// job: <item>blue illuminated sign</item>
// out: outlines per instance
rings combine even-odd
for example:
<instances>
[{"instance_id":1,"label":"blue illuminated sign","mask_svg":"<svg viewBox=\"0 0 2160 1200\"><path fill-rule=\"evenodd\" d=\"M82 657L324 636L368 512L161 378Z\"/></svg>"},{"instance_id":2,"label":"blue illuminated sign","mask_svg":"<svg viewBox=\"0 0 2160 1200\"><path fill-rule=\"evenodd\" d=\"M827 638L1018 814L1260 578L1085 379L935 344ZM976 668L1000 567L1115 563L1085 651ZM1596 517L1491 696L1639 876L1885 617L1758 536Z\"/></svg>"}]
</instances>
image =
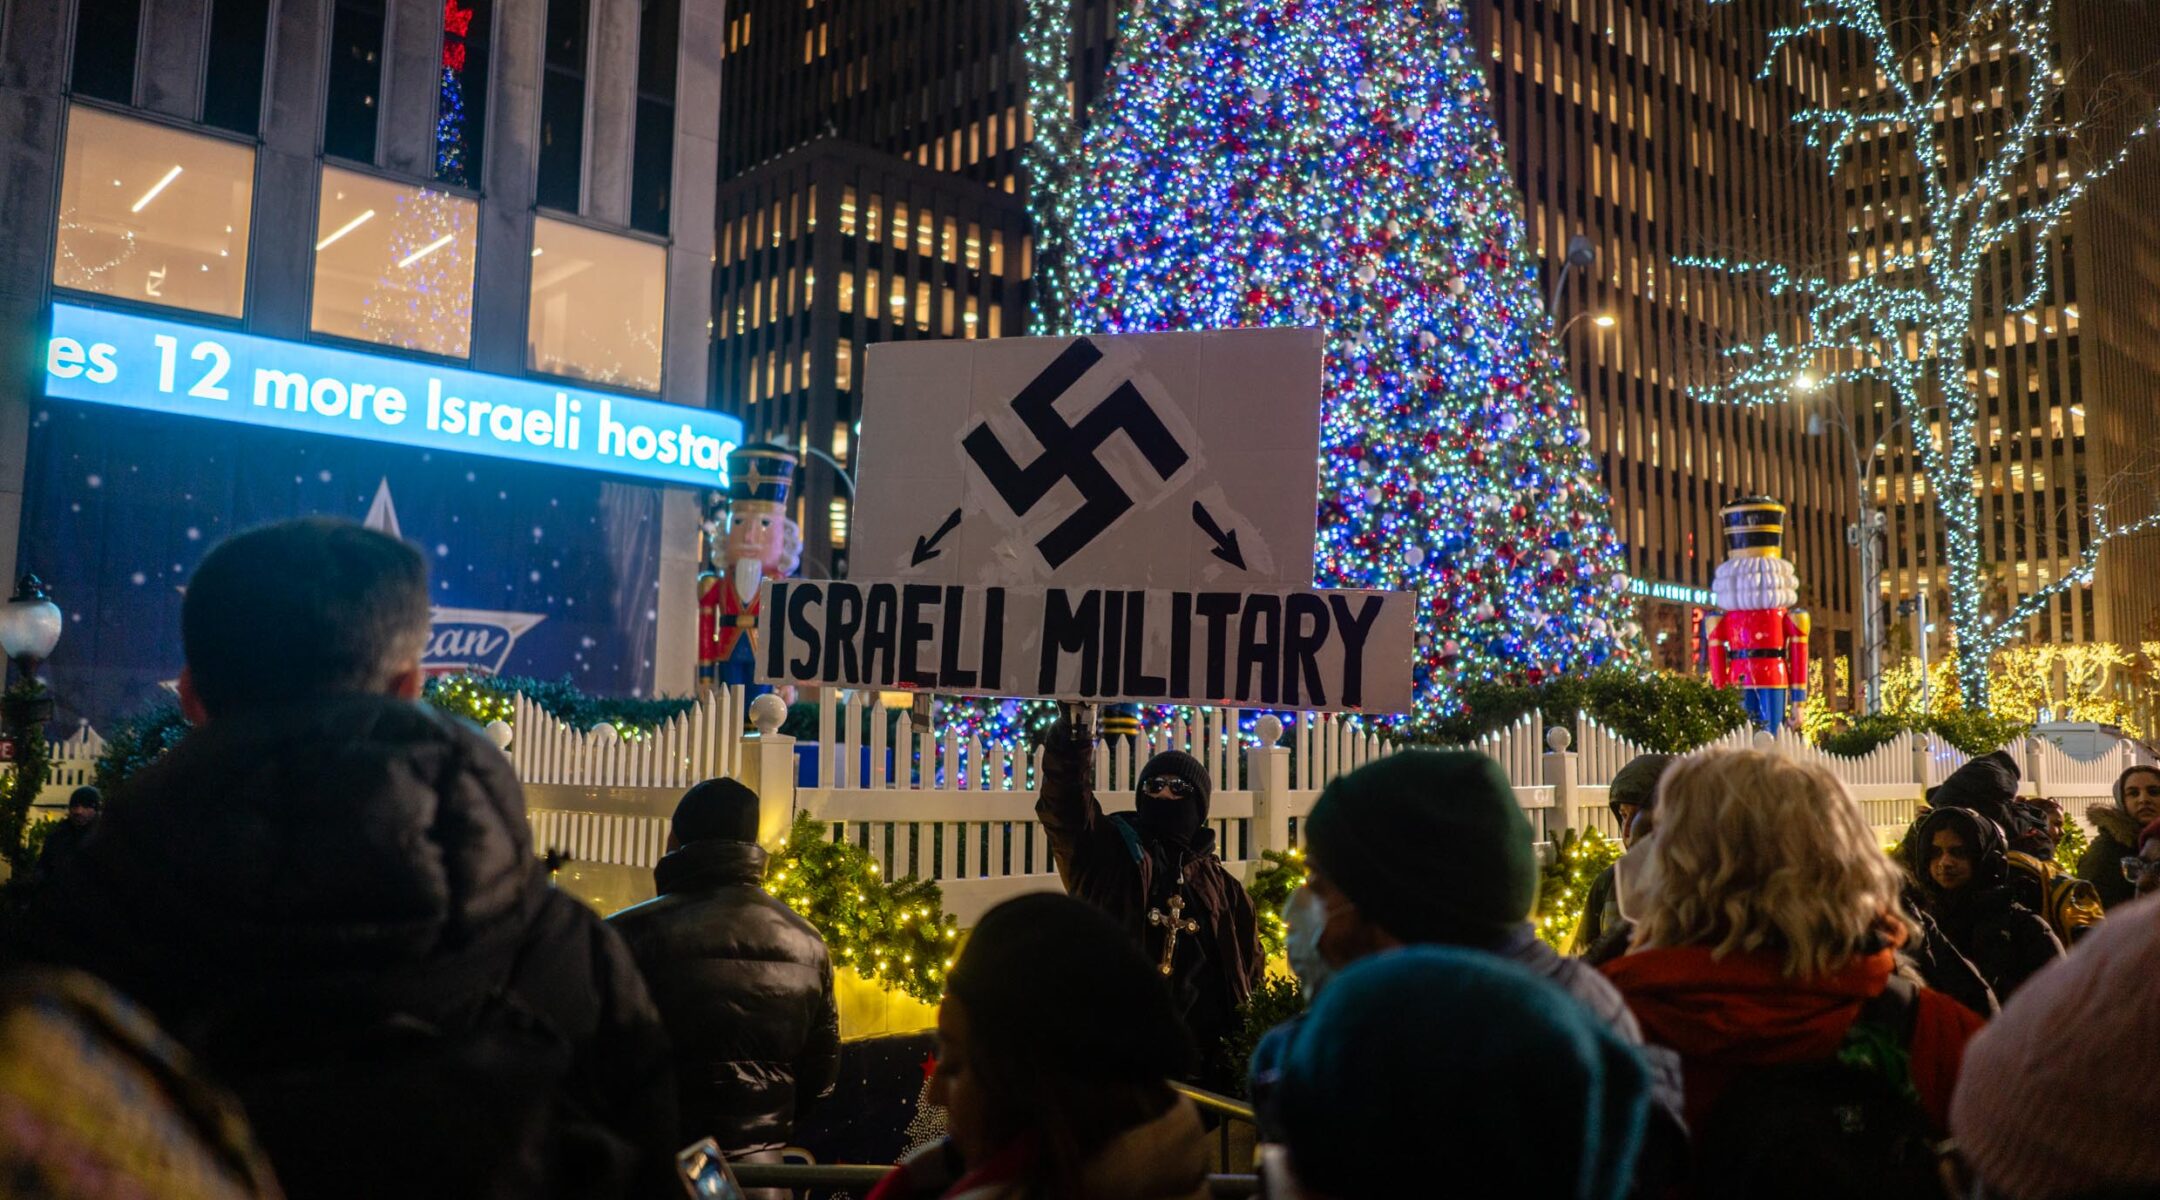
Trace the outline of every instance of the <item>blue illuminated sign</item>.
<instances>
[{"instance_id":1,"label":"blue illuminated sign","mask_svg":"<svg viewBox=\"0 0 2160 1200\"><path fill-rule=\"evenodd\" d=\"M725 487L727 454L743 440L741 421L719 413L343 350L270 339L108 310L56 303L45 365L46 391L50 397L428 449L476 454L636 477L647 482Z\"/></svg>"}]
</instances>

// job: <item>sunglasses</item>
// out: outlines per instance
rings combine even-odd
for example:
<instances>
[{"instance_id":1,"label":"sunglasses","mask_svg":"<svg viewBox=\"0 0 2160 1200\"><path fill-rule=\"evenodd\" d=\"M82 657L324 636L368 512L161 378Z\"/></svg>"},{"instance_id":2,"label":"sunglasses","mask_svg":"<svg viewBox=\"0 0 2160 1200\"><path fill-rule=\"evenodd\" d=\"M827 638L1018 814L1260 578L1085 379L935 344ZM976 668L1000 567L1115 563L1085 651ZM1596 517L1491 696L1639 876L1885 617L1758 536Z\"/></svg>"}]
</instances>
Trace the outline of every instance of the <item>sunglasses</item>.
<instances>
[{"instance_id":1,"label":"sunglasses","mask_svg":"<svg viewBox=\"0 0 2160 1200\"><path fill-rule=\"evenodd\" d=\"M2160 872L2160 860L2148 860L2138 856L2126 856L2120 860L2123 874L2126 880L2135 883L2148 873Z\"/></svg>"},{"instance_id":2,"label":"sunglasses","mask_svg":"<svg viewBox=\"0 0 2160 1200\"><path fill-rule=\"evenodd\" d=\"M1188 798L1195 794L1195 787L1185 779L1171 776L1156 776L1144 780L1140 786L1141 793L1158 792L1181 798Z\"/></svg>"}]
</instances>

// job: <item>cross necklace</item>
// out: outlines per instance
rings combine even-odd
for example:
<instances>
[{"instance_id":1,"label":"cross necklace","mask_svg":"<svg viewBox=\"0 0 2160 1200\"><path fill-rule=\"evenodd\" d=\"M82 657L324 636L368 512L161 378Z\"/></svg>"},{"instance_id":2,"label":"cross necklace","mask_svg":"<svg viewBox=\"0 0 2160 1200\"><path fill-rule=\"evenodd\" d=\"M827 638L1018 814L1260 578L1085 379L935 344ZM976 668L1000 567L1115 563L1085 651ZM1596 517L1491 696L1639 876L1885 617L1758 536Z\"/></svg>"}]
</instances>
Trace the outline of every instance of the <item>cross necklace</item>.
<instances>
[{"instance_id":1,"label":"cross necklace","mask_svg":"<svg viewBox=\"0 0 2160 1200\"><path fill-rule=\"evenodd\" d=\"M1163 976L1170 976L1173 972L1173 961L1179 933L1196 933L1199 928L1197 921L1182 917L1185 904L1181 891L1174 891L1165 904L1168 913L1151 907L1146 915L1149 925L1161 927L1165 930L1162 956L1158 969ZM1176 881L1176 887L1181 890L1186 880L1181 869Z\"/></svg>"}]
</instances>

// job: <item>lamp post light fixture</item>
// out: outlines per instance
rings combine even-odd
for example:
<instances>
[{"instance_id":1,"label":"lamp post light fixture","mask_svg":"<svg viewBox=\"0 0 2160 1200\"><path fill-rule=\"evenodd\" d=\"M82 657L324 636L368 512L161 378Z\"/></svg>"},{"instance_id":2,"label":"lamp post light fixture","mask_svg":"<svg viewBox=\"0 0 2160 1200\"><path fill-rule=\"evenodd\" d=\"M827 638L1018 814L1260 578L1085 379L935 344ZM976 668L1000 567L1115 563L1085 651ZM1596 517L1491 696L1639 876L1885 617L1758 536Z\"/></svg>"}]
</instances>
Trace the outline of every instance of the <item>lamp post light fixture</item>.
<instances>
[{"instance_id":1,"label":"lamp post light fixture","mask_svg":"<svg viewBox=\"0 0 2160 1200\"><path fill-rule=\"evenodd\" d=\"M25 574L19 581L13 596L0 607L0 649L21 673L20 695L11 690L4 702L0 702L0 719L11 738L23 729L44 724L52 716L53 700L36 678L37 667L51 656L64 628L63 613L51 599L43 583L33 574Z\"/></svg>"},{"instance_id":2,"label":"lamp post light fixture","mask_svg":"<svg viewBox=\"0 0 2160 1200\"><path fill-rule=\"evenodd\" d=\"M1594 264L1598 253L1596 243L1585 235L1577 234L1569 238L1562 263L1556 275L1553 288L1548 300L1548 314L1557 314L1559 299L1570 275L1576 268L1588 268Z\"/></svg>"},{"instance_id":3,"label":"lamp post light fixture","mask_svg":"<svg viewBox=\"0 0 2160 1200\"><path fill-rule=\"evenodd\" d=\"M1553 341L1558 342L1564 340L1567 335L1577 324L1586 319L1599 329L1610 330L1618 325L1618 317L1610 311L1599 311L1594 313L1588 310L1577 312L1560 325L1553 335Z\"/></svg>"},{"instance_id":4,"label":"lamp post light fixture","mask_svg":"<svg viewBox=\"0 0 2160 1200\"><path fill-rule=\"evenodd\" d=\"M25 574L19 581L13 595L0 609L0 650L27 675L34 673L38 665L49 658L63 631L63 615L50 596L41 580L33 574Z\"/></svg>"}]
</instances>

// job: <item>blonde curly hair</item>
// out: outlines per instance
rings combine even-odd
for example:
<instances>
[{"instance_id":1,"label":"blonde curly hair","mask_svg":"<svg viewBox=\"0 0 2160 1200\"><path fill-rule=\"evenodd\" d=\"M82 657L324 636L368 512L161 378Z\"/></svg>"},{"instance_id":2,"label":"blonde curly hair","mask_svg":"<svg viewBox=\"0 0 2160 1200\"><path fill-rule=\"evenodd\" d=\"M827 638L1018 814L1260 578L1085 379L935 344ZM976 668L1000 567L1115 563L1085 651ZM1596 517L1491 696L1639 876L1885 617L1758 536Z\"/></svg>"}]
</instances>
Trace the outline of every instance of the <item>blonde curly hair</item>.
<instances>
[{"instance_id":1,"label":"blonde curly hair","mask_svg":"<svg viewBox=\"0 0 2160 1200\"><path fill-rule=\"evenodd\" d=\"M1788 978L1825 974L1863 950L1872 932L1888 923L1900 934L1911 924L1899 905L1903 876L1880 846L1859 805L1833 773L1819 765L1752 749L1692 754L1674 763L1659 782L1651 886L1634 941L1637 947L1708 945L1715 956L1771 949L1783 955Z\"/></svg>"}]
</instances>

